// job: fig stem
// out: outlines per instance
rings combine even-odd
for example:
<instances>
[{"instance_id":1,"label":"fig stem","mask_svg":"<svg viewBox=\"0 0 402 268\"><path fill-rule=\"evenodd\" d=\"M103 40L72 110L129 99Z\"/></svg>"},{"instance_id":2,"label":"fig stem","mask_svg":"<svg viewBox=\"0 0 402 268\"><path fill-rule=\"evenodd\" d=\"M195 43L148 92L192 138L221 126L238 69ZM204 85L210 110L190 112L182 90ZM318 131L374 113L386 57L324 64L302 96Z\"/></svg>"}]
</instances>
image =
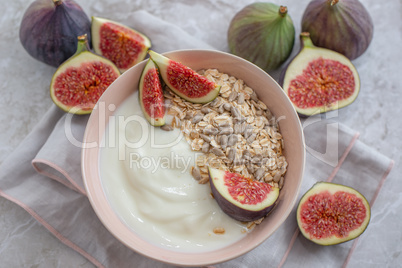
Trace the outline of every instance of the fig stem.
<instances>
[{"instance_id":1,"label":"fig stem","mask_svg":"<svg viewBox=\"0 0 402 268\"><path fill-rule=\"evenodd\" d=\"M287 7L285 6L280 6L279 11L279 13L281 17L285 17L288 11Z\"/></svg>"},{"instance_id":2,"label":"fig stem","mask_svg":"<svg viewBox=\"0 0 402 268\"><path fill-rule=\"evenodd\" d=\"M73 56L77 55L84 51L90 51L90 50L88 42L87 34L85 34L77 37L78 40L77 45L77 49L74 55Z\"/></svg>"},{"instance_id":3,"label":"fig stem","mask_svg":"<svg viewBox=\"0 0 402 268\"><path fill-rule=\"evenodd\" d=\"M57 6L61 5L63 1L64 0L53 0L54 5Z\"/></svg>"},{"instance_id":4,"label":"fig stem","mask_svg":"<svg viewBox=\"0 0 402 268\"><path fill-rule=\"evenodd\" d=\"M300 34L300 38L303 45L303 47L315 47L310 37L310 36L309 32L303 32Z\"/></svg>"},{"instance_id":5,"label":"fig stem","mask_svg":"<svg viewBox=\"0 0 402 268\"><path fill-rule=\"evenodd\" d=\"M336 5L339 1L340 0L330 0L330 5L332 6Z\"/></svg>"}]
</instances>

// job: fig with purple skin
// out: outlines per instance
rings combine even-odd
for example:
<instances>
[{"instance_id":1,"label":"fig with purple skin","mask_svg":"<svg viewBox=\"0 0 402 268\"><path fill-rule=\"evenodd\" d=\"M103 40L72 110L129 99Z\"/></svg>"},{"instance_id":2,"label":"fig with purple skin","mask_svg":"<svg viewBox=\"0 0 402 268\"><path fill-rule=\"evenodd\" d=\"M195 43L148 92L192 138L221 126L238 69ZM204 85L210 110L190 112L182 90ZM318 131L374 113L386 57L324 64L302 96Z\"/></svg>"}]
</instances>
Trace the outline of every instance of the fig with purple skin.
<instances>
[{"instance_id":1,"label":"fig with purple skin","mask_svg":"<svg viewBox=\"0 0 402 268\"><path fill-rule=\"evenodd\" d=\"M158 70L153 61L149 59L141 75L139 85L139 99L141 107L145 117L150 124L154 126L161 126L165 124L165 111L163 91L161 83L159 76Z\"/></svg>"},{"instance_id":2,"label":"fig with purple skin","mask_svg":"<svg viewBox=\"0 0 402 268\"><path fill-rule=\"evenodd\" d=\"M241 57L255 64L266 71L277 69L283 63L287 60L291 53L294 45L295 37L295 30L293 22L288 13L287 7L277 5L272 3L256 2L245 7L236 14L231 21L228 31L228 42L231 53Z\"/></svg>"},{"instance_id":3,"label":"fig with purple skin","mask_svg":"<svg viewBox=\"0 0 402 268\"><path fill-rule=\"evenodd\" d=\"M25 12L20 26L19 37L22 45L31 56L36 59L52 66L57 67L75 53L77 46L77 36L87 34L90 41L91 23L88 17L79 5L73 0L35 0L28 8Z\"/></svg>"},{"instance_id":4,"label":"fig with purple skin","mask_svg":"<svg viewBox=\"0 0 402 268\"><path fill-rule=\"evenodd\" d=\"M220 170L209 167L210 186L214 197L223 212L235 219L244 222L254 221L267 215L273 208L279 196L279 188L274 187L267 183L258 181L248 178L236 173L232 173L228 171Z\"/></svg>"},{"instance_id":5,"label":"fig with purple skin","mask_svg":"<svg viewBox=\"0 0 402 268\"><path fill-rule=\"evenodd\" d=\"M320 182L314 185L311 189L307 191L298 204L297 213L297 223L302 234L309 240L320 245L334 245L354 239L362 234L368 226L370 219L370 208L369 204L363 195L354 189L346 186L332 183Z\"/></svg>"},{"instance_id":6,"label":"fig with purple skin","mask_svg":"<svg viewBox=\"0 0 402 268\"><path fill-rule=\"evenodd\" d=\"M157 64L162 79L169 88L176 94L186 100L193 103L207 103L215 99L219 94L221 86L209 80L205 77L199 74L190 68L180 63L170 59L160 54L150 50L149 52L150 58Z\"/></svg>"},{"instance_id":7,"label":"fig with purple skin","mask_svg":"<svg viewBox=\"0 0 402 268\"><path fill-rule=\"evenodd\" d=\"M151 47L151 42L147 36L135 30L120 23L110 20L98 17L92 17L91 29L92 35L92 43L95 53L104 56L110 60L123 72L141 61L146 57L148 49Z\"/></svg>"},{"instance_id":8,"label":"fig with purple skin","mask_svg":"<svg viewBox=\"0 0 402 268\"><path fill-rule=\"evenodd\" d=\"M77 38L78 42L75 54L58 67L52 79L50 87L50 92L52 100L58 107L67 112L75 114L87 114L91 113L95 105L103 93L114 80L118 78L120 74L119 69L109 60L90 51L86 34Z\"/></svg>"},{"instance_id":9,"label":"fig with purple skin","mask_svg":"<svg viewBox=\"0 0 402 268\"><path fill-rule=\"evenodd\" d=\"M373 23L370 15L360 1L356 0L313 0L308 5L302 17L302 32L309 32L313 43L317 46L327 48L339 52L352 60L358 57L366 51L373 38Z\"/></svg>"},{"instance_id":10,"label":"fig with purple skin","mask_svg":"<svg viewBox=\"0 0 402 268\"><path fill-rule=\"evenodd\" d=\"M340 53L327 49L314 46L310 39L309 34L304 32L300 34L301 42L301 50L292 60L282 72L279 82L300 116L310 116L316 114L323 113L350 105L357 97L360 89L360 81L358 73L356 69L349 59Z\"/></svg>"}]
</instances>

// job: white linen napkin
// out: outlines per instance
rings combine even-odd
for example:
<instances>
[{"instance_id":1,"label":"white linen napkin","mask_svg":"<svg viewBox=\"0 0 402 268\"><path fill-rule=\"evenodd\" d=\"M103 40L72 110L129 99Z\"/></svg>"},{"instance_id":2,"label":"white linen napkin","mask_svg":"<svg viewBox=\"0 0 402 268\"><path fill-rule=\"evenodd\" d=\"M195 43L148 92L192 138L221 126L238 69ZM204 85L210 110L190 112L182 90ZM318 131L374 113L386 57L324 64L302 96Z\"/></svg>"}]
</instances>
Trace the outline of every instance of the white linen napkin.
<instances>
[{"instance_id":1,"label":"white linen napkin","mask_svg":"<svg viewBox=\"0 0 402 268\"><path fill-rule=\"evenodd\" d=\"M0 168L0 195L21 206L61 241L81 254L98 267L130 267L134 264L138 267L168 267L170 266L147 258L127 248L109 233L96 216L87 198L81 175L80 159L81 151L79 147L71 144L71 136L79 143L82 139L88 116L78 116L68 117L55 106L52 106L35 128L20 145L3 163ZM322 116L317 116L303 121L307 151L306 171L301 191L301 195L317 181L329 180L354 187L367 197L372 206L394 162L358 140L358 134L340 123ZM308 241L298 234L294 210L286 221L269 239L249 253L228 262L216 265L218 267L338 267L354 262L352 251L360 245L359 241L380 227L371 224L360 239L329 247L318 246ZM155 51L160 52L188 48L214 49L207 44L196 39L177 27L161 20L144 11L137 11L129 16L123 23L129 25L150 37ZM70 132L66 134L65 121L71 119ZM380 208L373 207L372 219Z\"/></svg>"}]
</instances>

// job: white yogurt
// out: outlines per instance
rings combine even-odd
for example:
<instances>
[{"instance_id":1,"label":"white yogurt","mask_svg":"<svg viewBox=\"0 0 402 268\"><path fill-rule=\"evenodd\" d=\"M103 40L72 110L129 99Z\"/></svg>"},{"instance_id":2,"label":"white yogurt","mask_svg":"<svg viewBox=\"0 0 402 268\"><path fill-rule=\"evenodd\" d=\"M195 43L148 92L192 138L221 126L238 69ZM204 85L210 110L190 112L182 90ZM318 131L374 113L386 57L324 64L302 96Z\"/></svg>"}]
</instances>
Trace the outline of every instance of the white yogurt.
<instances>
[{"instance_id":1,"label":"white yogurt","mask_svg":"<svg viewBox=\"0 0 402 268\"><path fill-rule=\"evenodd\" d=\"M144 118L138 102L138 92L127 99L116 111L107 128L100 154L100 168L101 180L107 197L112 207L124 223L139 235L150 242L165 248L190 252L197 252L213 250L233 243L246 235L247 227L224 214L210 194L210 185L201 185L191 177L190 171L198 154L191 150L180 130L164 131L159 128L151 127ZM217 234L213 232L214 228L225 228L225 234Z\"/></svg>"}]
</instances>

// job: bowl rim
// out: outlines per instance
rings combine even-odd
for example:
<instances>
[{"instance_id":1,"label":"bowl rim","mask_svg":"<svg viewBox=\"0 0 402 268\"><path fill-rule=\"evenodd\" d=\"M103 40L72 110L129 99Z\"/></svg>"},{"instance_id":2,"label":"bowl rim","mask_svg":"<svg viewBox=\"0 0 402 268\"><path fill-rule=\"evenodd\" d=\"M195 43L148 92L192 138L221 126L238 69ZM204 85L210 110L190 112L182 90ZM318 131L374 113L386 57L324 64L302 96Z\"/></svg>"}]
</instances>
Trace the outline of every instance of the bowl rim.
<instances>
[{"instance_id":1,"label":"bowl rim","mask_svg":"<svg viewBox=\"0 0 402 268\"><path fill-rule=\"evenodd\" d=\"M305 152L305 142L304 135L300 119L289 99L280 86L270 75L254 64L230 53L208 49L180 49L162 53L163 55L174 58L175 55L190 53L206 54L210 56L222 56L232 58L262 74L266 79L270 79L282 93L287 100L291 115L296 122L298 133L299 142L302 149L300 150L301 156L300 170L298 182L296 186L296 193L291 198L289 205L283 213L270 233L246 245L239 246L232 250L229 255L219 255L220 249L216 251L208 251L198 253L171 251L152 244L140 238L131 231L136 237L126 237L121 235L121 232L116 231L117 228L128 228L113 211L108 203L106 195L102 188L98 170L93 165L94 157L99 155L99 146L94 148L86 148L83 146L81 154L81 168L83 180L89 201L98 218L110 233L118 240L132 250L144 256L164 263L183 266L206 266L224 262L235 258L245 254L260 245L274 233L284 222L290 214L296 203L300 190L304 172L306 159ZM140 74L148 59L145 59L123 73L119 78L115 80L103 94L99 100L97 106L102 101L107 102L107 97L120 81L125 77L134 74L133 69L140 69ZM93 125L99 126L97 121L99 113L97 108L95 108L89 118L84 134L83 143L92 142L89 138L96 134ZM143 243L151 247L151 250L145 250ZM195 258L203 256L196 261ZM109 215L112 211L115 215ZM230 245L222 249L230 248ZM100 161L96 158L97 163Z\"/></svg>"}]
</instances>

